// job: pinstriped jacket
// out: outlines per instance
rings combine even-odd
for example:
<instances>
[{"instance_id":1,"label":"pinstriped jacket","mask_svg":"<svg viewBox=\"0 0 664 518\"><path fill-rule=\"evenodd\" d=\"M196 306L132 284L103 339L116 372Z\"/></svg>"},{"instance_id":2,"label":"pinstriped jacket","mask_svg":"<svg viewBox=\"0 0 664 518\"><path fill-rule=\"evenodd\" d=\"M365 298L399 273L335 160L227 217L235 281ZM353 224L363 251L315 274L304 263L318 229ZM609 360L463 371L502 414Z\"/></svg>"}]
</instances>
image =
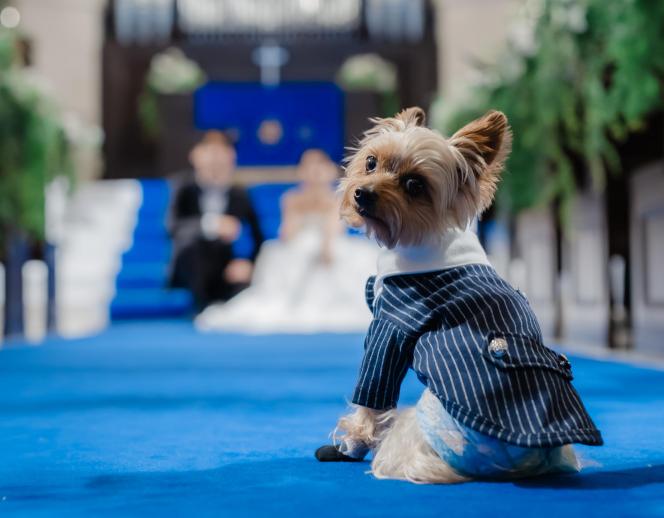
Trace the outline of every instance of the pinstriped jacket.
<instances>
[{"instance_id":1,"label":"pinstriped jacket","mask_svg":"<svg viewBox=\"0 0 664 518\"><path fill-rule=\"evenodd\" d=\"M371 277L366 286L366 300L374 316L365 339L365 352L352 401L356 404L376 409L388 409L396 406L401 384L408 369L412 368L420 379L439 399L448 413L464 425L498 439L523 447L552 447L570 443L602 445L602 438L571 383L572 373L567 359L544 346L538 322L525 297L500 278L489 264L468 264L436 271L390 275L381 279L380 296L375 296L376 277ZM495 338L503 339L507 350L496 351L490 345Z\"/></svg>"}]
</instances>

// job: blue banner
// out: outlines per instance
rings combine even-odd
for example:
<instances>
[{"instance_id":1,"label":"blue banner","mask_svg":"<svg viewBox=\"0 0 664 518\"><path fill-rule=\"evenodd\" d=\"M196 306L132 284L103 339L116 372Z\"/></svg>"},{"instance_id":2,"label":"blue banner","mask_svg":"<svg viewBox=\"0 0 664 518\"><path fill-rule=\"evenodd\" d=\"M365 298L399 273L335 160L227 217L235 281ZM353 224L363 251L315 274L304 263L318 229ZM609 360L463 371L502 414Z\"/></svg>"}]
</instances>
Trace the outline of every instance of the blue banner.
<instances>
[{"instance_id":1,"label":"blue banner","mask_svg":"<svg viewBox=\"0 0 664 518\"><path fill-rule=\"evenodd\" d=\"M220 129L233 133L237 140L238 166L279 166L296 164L306 149L317 148L323 150L337 163L342 159L344 140L344 102L343 93L334 83L284 83L277 86L264 86L259 83L240 83L210 82L195 92L194 109L195 125L199 130Z\"/></svg>"}]
</instances>

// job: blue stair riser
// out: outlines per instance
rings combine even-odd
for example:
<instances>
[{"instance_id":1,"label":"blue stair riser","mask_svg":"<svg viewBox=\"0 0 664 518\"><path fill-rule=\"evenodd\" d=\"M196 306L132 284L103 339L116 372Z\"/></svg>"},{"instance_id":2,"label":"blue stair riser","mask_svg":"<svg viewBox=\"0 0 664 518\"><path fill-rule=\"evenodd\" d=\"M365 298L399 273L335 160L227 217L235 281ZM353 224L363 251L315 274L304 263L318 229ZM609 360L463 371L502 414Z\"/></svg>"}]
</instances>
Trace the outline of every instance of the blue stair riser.
<instances>
[{"instance_id":1,"label":"blue stair riser","mask_svg":"<svg viewBox=\"0 0 664 518\"><path fill-rule=\"evenodd\" d=\"M142 204L137 213L132 245L122 256L121 267L116 279L116 295L111 304L110 311L111 319L150 318L177 317L188 314L192 307L192 297L186 290L167 290L167 277L172 254L172 245L165 226L170 197L170 187L166 180L141 180Z\"/></svg>"}]
</instances>

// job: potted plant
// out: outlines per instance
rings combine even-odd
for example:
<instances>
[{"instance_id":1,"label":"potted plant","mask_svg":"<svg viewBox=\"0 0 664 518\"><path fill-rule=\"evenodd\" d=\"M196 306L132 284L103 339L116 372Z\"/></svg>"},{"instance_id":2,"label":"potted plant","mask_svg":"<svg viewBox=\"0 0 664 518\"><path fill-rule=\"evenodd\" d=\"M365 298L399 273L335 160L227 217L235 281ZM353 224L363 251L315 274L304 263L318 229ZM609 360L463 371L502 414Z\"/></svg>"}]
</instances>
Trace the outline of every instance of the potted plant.
<instances>
[{"instance_id":1,"label":"potted plant","mask_svg":"<svg viewBox=\"0 0 664 518\"><path fill-rule=\"evenodd\" d=\"M58 175L72 175L69 146L59 115L42 81L28 68L23 65L17 37L13 31L0 30L0 259L6 266L6 334L17 334L22 332L22 300L21 269L26 260L33 258L47 259L51 254L45 240L45 187Z\"/></svg>"},{"instance_id":2,"label":"potted plant","mask_svg":"<svg viewBox=\"0 0 664 518\"><path fill-rule=\"evenodd\" d=\"M566 224L570 203L580 188L588 184L596 190L602 190L607 180L607 173L620 171L619 145L630 135L643 129L649 115L664 108L664 3L658 0L608 1L602 0L535 0L524 3L509 36L508 47L496 65L478 67L476 83L465 90L463 99L439 98L432 118L437 128L446 133L492 108L505 112L516 136L498 201L513 213L535 206L556 202L561 220Z\"/></svg>"}]
</instances>

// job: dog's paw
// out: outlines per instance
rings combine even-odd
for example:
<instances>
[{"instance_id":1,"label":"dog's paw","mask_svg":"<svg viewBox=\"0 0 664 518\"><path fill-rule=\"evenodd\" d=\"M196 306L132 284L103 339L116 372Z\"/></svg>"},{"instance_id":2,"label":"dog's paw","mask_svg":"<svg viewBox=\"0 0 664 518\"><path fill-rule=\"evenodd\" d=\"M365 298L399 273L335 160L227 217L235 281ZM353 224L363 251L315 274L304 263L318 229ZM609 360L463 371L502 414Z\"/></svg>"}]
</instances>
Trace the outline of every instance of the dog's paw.
<instances>
[{"instance_id":1,"label":"dog's paw","mask_svg":"<svg viewBox=\"0 0 664 518\"><path fill-rule=\"evenodd\" d=\"M315 457L321 462L361 462L362 459L350 457L339 451L338 446L329 445L325 445L317 449L315 453Z\"/></svg>"}]
</instances>

